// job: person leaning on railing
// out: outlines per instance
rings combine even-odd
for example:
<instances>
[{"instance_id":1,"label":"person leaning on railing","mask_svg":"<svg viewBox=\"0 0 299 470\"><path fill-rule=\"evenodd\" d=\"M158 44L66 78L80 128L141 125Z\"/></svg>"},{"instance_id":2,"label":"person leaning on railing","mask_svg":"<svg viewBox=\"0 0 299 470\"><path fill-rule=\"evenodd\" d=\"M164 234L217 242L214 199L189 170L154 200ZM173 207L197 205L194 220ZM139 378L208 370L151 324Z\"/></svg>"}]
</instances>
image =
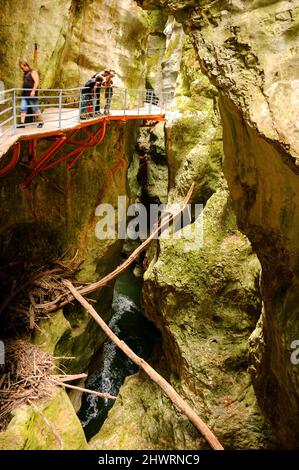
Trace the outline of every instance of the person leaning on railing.
<instances>
[{"instance_id":1,"label":"person leaning on railing","mask_svg":"<svg viewBox=\"0 0 299 470\"><path fill-rule=\"evenodd\" d=\"M98 113L97 108L97 91L101 86L103 79L99 76L95 75L86 82L82 90L80 105L80 115L81 119L85 119L93 117L94 115Z\"/></svg>"},{"instance_id":2,"label":"person leaning on railing","mask_svg":"<svg viewBox=\"0 0 299 470\"><path fill-rule=\"evenodd\" d=\"M20 60L19 65L24 74L23 81L23 89L21 103L21 124L17 127L25 127L25 121L28 108L32 109L37 118L39 128L43 127L43 123L44 124L42 115L38 105L38 94L37 89L39 86L39 76L37 71L33 70L26 60Z\"/></svg>"},{"instance_id":3,"label":"person leaning on railing","mask_svg":"<svg viewBox=\"0 0 299 470\"><path fill-rule=\"evenodd\" d=\"M111 69L107 69L103 72L105 72L105 78L102 84L102 86L105 90L105 95L106 103L104 107L104 114L109 114L110 112L111 102L113 94L113 77L114 79L116 72Z\"/></svg>"},{"instance_id":4,"label":"person leaning on railing","mask_svg":"<svg viewBox=\"0 0 299 470\"><path fill-rule=\"evenodd\" d=\"M96 115L100 115L102 114L100 108L101 88L106 76L106 70L102 70L102 71L95 73L92 78L94 79L95 77L96 81L96 82L95 86L93 90L94 100L94 110Z\"/></svg>"},{"instance_id":5,"label":"person leaning on railing","mask_svg":"<svg viewBox=\"0 0 299 470\"><path fill-rule=\"evenodd\" d=\"M106 103L104 109L104 114L109 114L110 107L113 93L113 89L112 87L113 83L112 79L115 75L114 71L110 69L104 69L103 71L95 73L85 84L82 92L80 104L80 115L81 119L87 119L96 116L101 115L100 108L100 93L102 88L105 89L105 95Z\"/></svg>"}]
</instances>

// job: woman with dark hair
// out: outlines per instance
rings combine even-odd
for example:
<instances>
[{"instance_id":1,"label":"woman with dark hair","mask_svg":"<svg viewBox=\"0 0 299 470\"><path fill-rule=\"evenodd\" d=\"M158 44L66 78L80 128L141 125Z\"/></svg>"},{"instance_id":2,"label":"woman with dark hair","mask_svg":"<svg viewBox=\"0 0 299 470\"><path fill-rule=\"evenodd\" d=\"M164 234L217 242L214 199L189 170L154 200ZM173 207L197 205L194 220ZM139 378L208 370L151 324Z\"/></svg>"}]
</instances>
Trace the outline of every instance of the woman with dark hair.
<instances>
[{"instance_id":1,"label":"woman with dark hair","mask_svg":"<svg viewBox=\"0 0 299 470\"><path fill-rule=\"evenodd\" d=\"M33 70L26 60L22 59L24 60L20 60L19 65L24 74L23 81L23 91L21 103L21 124L17 127L25 127L25 121L28 108L32 109L34 114L36 115L39 122L37 127L42 127L44 123L43 118L38 105L38 100L37 96L38 94L37 89L39 85L39 76L37 71Z\"/></svg>"}]
</instances>

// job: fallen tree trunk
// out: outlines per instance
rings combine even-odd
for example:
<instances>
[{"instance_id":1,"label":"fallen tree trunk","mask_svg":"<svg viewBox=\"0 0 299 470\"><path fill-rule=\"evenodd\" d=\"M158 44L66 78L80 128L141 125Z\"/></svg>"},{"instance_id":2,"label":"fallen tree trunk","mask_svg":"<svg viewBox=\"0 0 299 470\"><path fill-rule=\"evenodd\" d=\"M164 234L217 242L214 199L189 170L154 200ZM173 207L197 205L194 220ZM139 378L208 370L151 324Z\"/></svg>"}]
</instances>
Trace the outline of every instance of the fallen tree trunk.
<instances>
[{"instance_id":1,"label":"fallen tree trunk","mask_svg":"<svg viewBox=\"0 0 299 470\"><path fill-rule=\"evenodd\" d=\"M184 211L192 195L194 187L194 181L190 187L180 209L175 213L168 216L161 224L157 224L156 228L154 228L150 236L129 256L127 260L119 266L111 273L100 280L85 287L78 288L78 292L83 295L90 293L105 285L127 269L136 259L142 251L146 249L154 238L155 238L174 221L174 219ZM49 313L57 310L73 300L73 295L62 294L53 301L42 304L36 305L36 308L41 309L45 309Z\"/></svg>"},{"instance_id":2,"label":"fallen tree trunk","mask_svg":"<svg viewBox=\"0 0 299 470\"><path fill-rule=\"evenodd\" d=\"M179 410L183 412L207 441L214 450L223 450L223 447L220 443L217 438L205 423L198 416L167 381L151 367L148 363L138 356L129 348L125 342L120 340L112 331L96 311L77 290L70 281L66 280L63 282L73 295L100 326L105 333L134 363L144 370L144 371L164 392L176 406Z\"/></svg>"}]
</instances>

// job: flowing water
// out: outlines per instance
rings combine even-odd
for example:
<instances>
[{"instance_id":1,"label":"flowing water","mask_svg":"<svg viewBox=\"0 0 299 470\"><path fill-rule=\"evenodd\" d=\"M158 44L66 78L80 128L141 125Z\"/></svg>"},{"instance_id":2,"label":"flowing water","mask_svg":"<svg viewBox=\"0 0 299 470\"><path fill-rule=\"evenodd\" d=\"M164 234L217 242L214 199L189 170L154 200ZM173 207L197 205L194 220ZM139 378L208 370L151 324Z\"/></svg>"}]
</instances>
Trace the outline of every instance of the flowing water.
<instances>
[{"instance_id":1,"label":"flowing water","mask_svg":"<svg viewBox=\"0 0 299 470\"><path fill-rule=\"evenodd\" d=\"M115 285L112 308L112 317L109 323L110 327L117 336L128 344L135 353L145 359L151 354L154 345L159 337L158 332L154 325L146 319L141 310L140 304L141 290L142 286L141 282L134 277L132 272L129 271L121 275L118 279ZM128 375L132 375L138 371L138 367L121 352L110 340L106 340L99 356L94 365L94 371L88 378L86 384L86 388L117 395L121 386ZM83 394L82 405L78 415L80 419L86 435L87 439L89 439L98 432L107 416L109 409L113 406L114 401L100 398L95 396Z\"/></svg>"}]
</instances>

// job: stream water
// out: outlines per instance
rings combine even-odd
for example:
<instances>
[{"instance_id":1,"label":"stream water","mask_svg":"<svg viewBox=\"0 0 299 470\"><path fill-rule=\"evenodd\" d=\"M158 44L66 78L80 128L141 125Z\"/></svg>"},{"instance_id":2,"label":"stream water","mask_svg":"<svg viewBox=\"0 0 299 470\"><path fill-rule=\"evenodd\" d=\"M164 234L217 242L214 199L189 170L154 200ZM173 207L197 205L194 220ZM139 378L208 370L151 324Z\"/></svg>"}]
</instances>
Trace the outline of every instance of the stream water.
<instances>
[{"instance_id":1,"label":"stream water","mask_svg":"<svg viewBox=\"0 0 299 470\"><path fill-rule=\"evenodd\" d=\"M142 284L139 280L135 278L132 272L128 271L120 276L116 282L114 292L112 307L112 317L109 323L110 328L117 334L119 338L125 341L135 353L145 359L149 357L155 344L159 340L159 335L158 331L152 323L146 319L141 310L140 303ZM86 388L117 395L121 386L128 375L132 375L138 371L138 367L123 354L110 340L106 340L100 353L93 366L94 371L88 378L86 384ZM115 401L103 399L90 395L84 394L81 407L78 415L81 422L87 439L89 439L98 432L106 418L109 410L113 405Z\"/></svg>"}]
</instances>

